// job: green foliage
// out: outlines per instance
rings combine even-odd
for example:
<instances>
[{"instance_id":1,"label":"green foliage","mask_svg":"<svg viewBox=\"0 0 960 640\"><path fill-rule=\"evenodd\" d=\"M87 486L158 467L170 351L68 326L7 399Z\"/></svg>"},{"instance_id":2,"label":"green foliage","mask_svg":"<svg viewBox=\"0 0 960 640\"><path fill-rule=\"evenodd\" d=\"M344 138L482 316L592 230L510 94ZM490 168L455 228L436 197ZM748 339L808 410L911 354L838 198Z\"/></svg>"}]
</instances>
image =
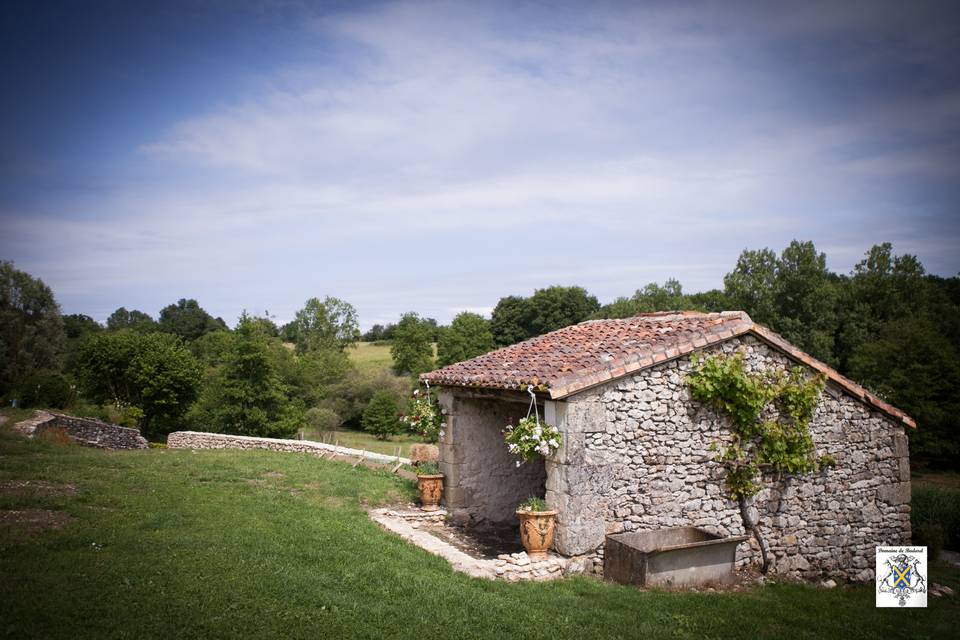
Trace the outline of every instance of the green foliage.
<instances>
[{"instance_id":1,"label":"green foliage","mask_svg":"<svg viewBox=\"0 0 960 640\"><path fill-rule=\"evenodd\" d=\"M423 461L416 463L415 468L416 473L418 476L431 475L441 475L440 469L437 463L428 461Z\"/></svg>"},{"instance_id":2,"label":"green foliage","mask_svg":"<svg viewBox=\"0 0 960 640\"><path fill-rule=\"evenodd\" d=\"M17 383L33 372L39 370L57 370L60 366L60 355L65 341L64 326L59 307L50 288L41 281L15 268L12 262L0 260L0 355L0 396L16 388Z\"/></svg>"},{"instance_id":3,"label":"green foliage","mask_svg":"<svg viewBox=\"0 0 960 640\"><path fill-rule=\"evenodd\" d=\"M740 256L734 270L724 277L725 294L735 308L746 310L754 321L769 327L782 334L785 338L819 359L834 364L834 340L838 325L837 310L839 295L839 279L827 270L825 254L817 252L812 242L800 242L795 240L778 256L769 249L754 251L745 250Z\"/></svg>"},{"instance_id":4,"label":"green foliage","mask_svg":"<svg viewBox=\"0 0 960 640\"><path fill-rule=\"evenodd\" d=\"M17 396L21 407L32 407L64 409L74 400L75 394L70 381L57 371L34 371L20 382Z\"/></svg>"},{"instance_id":5,"label":"green foliage","mask_svg":"<svg viewBox=\"0 0 960 640\"><path fill-rule=\"evenodd\" d=\"M478 356L491 351L495 345L489 321L477 314L469 312L462 312L455 317L447 331L443 333L438 344L438 365L442 367Z\"/></svg>"},{"instance_id":6,"label":"green foliage","mask_svg":"<svg viewBox=\"0 0 960 640\"><path fill-rule=\"evenodd\" d=\"M399 402L409 395L411 387L410 378L403 376L396 376L386 369L369 369L361 370L350 368L341 380L323 390L323 397L317 405L326 407L337 413L342 419L342 425L349 428L362 429L361 420L363 412L376 392L381 391L389 391Z\"/></svg>"},{"instance_id":7,"label":"green foliage","mask_svg":"<svg viewBox=\"0 0 960 640\"><path fill-rule=\"evenodd\" d=\"M71 314L63 316L64 329L66 337L71 340L81 338L90 333L95 333L103 330L103 327L91 317L83 314Z\"/></svg>"},{"instance_id":8,"label":"green foliage","mask_svg":"<svg viewBox=\"0 0 960 640\"><path fill-rule=\"evenodd\" d=\"M809 432L809 425L825 383L823 376L808 377L802 369L795 368L786 373L772 370L757 372L746 370L742 352L731 356L715 355L698 359L694 357L695 369L686 379L693 398L712 406L731 421L732 442L716 458L727 467L726 483L732 497L736 499L753 496L761 489L756 479L762 469L769 469L779 473L802 474L830 464L830 460L815 457L815 446ZM775 408L773 419L761 419L767 408Z\"/></svg>"},{"instance_id":9,"label":"green foliage","mask_svg":"<svg viewBox=\"0 0 960 640\"><path fill-rule=\"evenodd\" d=\"M398 414L398 408L395 396L387 391L377 391L362 414L362 426L364 430L380 439L387 439L389 436L401 432Z\"/></svg>"},{"instance_id":10,"label":"green foliage","mask_svg":"<svg viewBox=\"0 0 960 640\"><path fill-rule=\"evenodd\" d=\"M603 306L594 314L594 318L627 318L643 313L666 311L696 310L708 312L728 310L731 306L730 301L722 291L716 290L692 294L685 294L679 281L670 278L661 286L655 283L649 283L643 288L637 290L631 298L619 297L609 304Z\"/></svg>"},{"instance_id":11,"label":"green foliage","mask_svg":"<svg viewBox=\"0 0 960 640\"><path fill-rule=\"evenodd\" d=\"M391 323L386 325L378 324L374 324L363 336L363 340L367 342L378 342L391 340L393 336L393 332L396 325Z\"/></svg>"},{"instance_id":12,"label":"green foliage","mask_svg":"<svg viewBox=\"0 0 960 640\"><path fill-rule=\"evenodd\" d=\"M761 250L745 250L741 253L733 270L724 277L724 292L731 302L734 309L746 310L754 321L775 329L779 318L775 293L779 261L775 253L769 249Z\"/></svg>"},{"instance_id":13,"label":"green foliage","mask_svg":"<svg viewBox=\"0 0 960 640\"><path fill-rule=\"evenodd\" d=\"M517 509L518 511L537 512L543 512L548 511L548 505L544 499L536 496L530 496L518 505Z\"/></svg>"},{"instance_id":14,"label":"green foliage","mask_svg":"<svg viewBox=\"0 0 960 640\"><path fill-rule=\"evenodd\" d=\"M228 329L222 319L214 318L199 306L198 302L193 299L180 299L176 303L168 305L161 310L157 327L160 331L176 335L188 342L195 340L208 333Z\"/></svg>"},{"instance_id":15,"label":"green foliage","mask_svg":"<svg viewBox=\"0 0 960 640\"><path fill-rule=\"evenodd\" d=\"M491 315L491 331L497 346L505 346L517 343L532 337L532 317L535 311L528 303L527 299L517 296L507 296L499 300Z\"/></svg>"},{"instance_id":16,"label":"green foliage","mask_svg":"<svg viewBox=\"0 0 960 640\"><path fill-rule=\"evenodd\" d=\"M433 341L434 329L430 324L420 318L418 314L411 312L403 315L397 324L391 347L391 356L393 360L393 370L399 375L405 374L415 376L434 369L432 340Z\"/></svg>"},{"instance_id":17,"label":"green foliage","mask_svg":"<svg viewBox=\"0 0 960 640\"><path fill-rule=\"evenodd\" d=\"M208 377L201 397L189 416L196 429L251 436L286 437L293 435L303 425L303 412L300 404L291 400L288 386L280 375L278 361L284 348L263 332L263 326L244 313L240 319L227 349L223 355L223 362Z\"/></svg>"},{"instance_id":18,"label":"green foliage","mask_svg":"<svg viewBox=\"0 0 960 640\"><path fill-rule=\"evenodd\" d=\"M354 344L359 340L360 336L356 310L351 304L336 298L328 296L321 302L317 297L307 300L304 307L296 313L293 332L298 353L304 353L331 349L341 351Z\"/></svg>"},{"instance_id":19,"label":"green foliage","mask_svg":"<svg viewBox=\"0 0 960 640\"><path fill-rule=\"evenodd\" d=\"M912 492L911 509L911 519L914 532L914 543L921 544L917 534L926 535L932 538L938 535L936 529L940 529L939 534L942 538L942 544L951 549L960 549L960 490L935 487L915 487Z\"/></svg>"},{"instance_id":20,"label":"green foliage","mask_svg":"<svg viewBox=\"0 0 960 640\"><path fill-rule=\"evenodd\" d=\"M342 421L341 417L334 411L327 407L313 407L306 412L305 418L306 426L315 432L333 431L341 425Z\"/></svg>"},{"instance_id":21,"label":"green foliage","mask_svg":"<svg viewBox=\"0 0 960 640\"><path fill-rule=\"evenodd\" d=\"M588 319L599 310L599 303L596 297L589 294L584 288L577 286L553 286L536 290L529 300L530 308L535 311L530 322L531 336L539 335L581 322Z\"/></svg>"},{"instance_id":22,"label":"green foliage","mask_svg":"<svg viewBox=\"0 0 960 640\"><path fill-rule=\"evenodd\" d=\"M578 286L553 286L536 290L530 298L511 296L500 299L492 314L490 326L496 345L505 346L587 320L600 310L599 302L583 288Z\"/></svg>"},{"instance_id":23,"label":"green foliage","mask_svg":"<svg viewBox=\"0 0 960 640\"><path fill-rule=\"evenodd\" d=\"M176 336L159 333L143 334L127 330L94 334L85 339L78 352L78 373L85 396L96 403L135 407L143 413L139 426L148 436L164 432L176 427L175 421L183 415L196 397L200 386L202 370L200 364Z\"/></svg>"},{"instance_id":24,"label":"green foliage","mask_svg":"<svg viewBox=\"0 0 960 640\"><path fill-rule=\"evenodd\" d=\"M150 315L144 312L137 310L128 311L125 307L120 307L107 318L107 329L114 330L130 329L141 332L148 332L157 330L156 323Z\"/></svg>"}]
</instances>

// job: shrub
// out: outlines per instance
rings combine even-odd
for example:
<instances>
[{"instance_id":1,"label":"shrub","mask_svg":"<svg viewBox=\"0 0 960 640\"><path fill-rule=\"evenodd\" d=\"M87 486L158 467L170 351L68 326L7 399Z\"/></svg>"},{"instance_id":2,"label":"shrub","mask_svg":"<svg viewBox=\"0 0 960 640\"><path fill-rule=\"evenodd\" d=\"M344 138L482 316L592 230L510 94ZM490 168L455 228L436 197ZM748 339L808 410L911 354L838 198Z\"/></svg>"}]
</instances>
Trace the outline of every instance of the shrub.
<instances>
[{"instance_id":1,"label":"shrub","mask_svg":"<svg viewBox=\"0 0 960 640\"><path fill-rule=\"evenodd\" d=\"M314 407L307 411L305 416L307 427L317 432L330 431L336 429L342 422L340 416L334 411L326 407Z\"/></svg>"},{"instance_id":2,"label":"shrub","mask_svg":"<svg viewBox=\"0 0 960 640\"><path fill-rule=\"evenodd\" d=\"M387 391L377 391L363 413L362 420L363 429L380 439L387 439L390 435L400 432L400 425L396 400L394 395Z\"/></svg>"},{"instance_id":3,"label":"shrub","mask_svg":"<svg viewBox=\"0 0 960 640\"><path fill-rule=\"evenodd\" d=\"M955 550L960 549L960 491L934 487L920 487L913 490L911 517L915 540L919 545L921 537L928 538L922 543L932 547L931 540L935 542L939 537L942 545ZM940 527L940 534L936 532L936 527Z\"/></svg>"},{"instance_id":4,"label":"shrub","mask_svg":"<svg viewBox=\"0 0 960 640\"><path fill-rule=\"evenodd\" d=\"M45 407L62 409L69 405L74 395L70 382L62 374L52 371L40 371L28 375L20 384L19 402L21 407Z\"/></svg>"}]
</instances>

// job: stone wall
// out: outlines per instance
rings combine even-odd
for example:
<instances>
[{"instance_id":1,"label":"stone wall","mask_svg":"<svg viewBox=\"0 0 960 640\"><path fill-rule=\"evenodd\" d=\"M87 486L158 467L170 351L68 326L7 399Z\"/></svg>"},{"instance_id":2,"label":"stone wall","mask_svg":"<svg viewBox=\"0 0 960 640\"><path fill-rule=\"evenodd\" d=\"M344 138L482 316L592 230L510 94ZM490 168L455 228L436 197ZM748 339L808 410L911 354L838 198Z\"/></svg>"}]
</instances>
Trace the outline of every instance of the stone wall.
<instances>
[{"instance_id":1,"label":"stone wall","mask_svg":"<svg viewBox=\"0 0 960 640\"><path fill-rule=\"evenodd\" d=\"M679 526L698 526L726 536L744 533L737 505L726 497L722 468L712 460L711 444L731 438L725 419L691 399L683 378L693 367L687 358L668 362L571 397L565 402L547 402L547 419L564 431L564 447L547 464L547 502L559 511L555 549L569 556L594 551L599 562L605 533ZM838 466L801 477L775 480L756 497L761 525L775 557L775 571L811 578L823 575L866 581L873 577L874 546L903 544L910 541L910 490L907 442L903 427L828 383L809 428L819 454L830 454ZM739 348L746 350L748 367L763 368L794 366L785 356L752 336L731 340L710 350L730 353ZM759 556L745 543L737 554L741 565Z\"/></svg>"},{"instance_id":2,"label":"stone wall","mask_svg":"<svg viewBox=\"0 0 960 640\"><path fill-rule=\"evenodd\" d=\"M363 458L382 463L399 463L410 464L410 460L406 458L386 455L313 441L266 438L191 431L172 432L166 441L169 448L194 449L258 449L282 452L309 453L315 455L323 455L328 454Z\"/></svg>"},{"instance_id":3,"label":"stone wall","mask_svg":"<svg viewBox=\"0 0 960 640\"><path fill-rule=\"evenodd\" d=\"M546 473L542 459L517 466L517 457L509 453L503 441L502 429L509 423L515 424L527 414L527 401L522 394L490 393L485 398L481 392L446 389L440 392L439 401L448 416L440 444L440 468L445 477L444 500L451 517L460 522L515 522L517 505L531 495L543 496L545 488Z\"/></svg>"},{"instance_id":4,"label":"stone wall","mask_svg":"<svg viewBox=\"0 0 960 640\"><path fill-rule=\"evenodd\" d=\"M63 430L73 440L83 445L107 449L148 449L148 441L141 436L139 430L112 424L89 418L80 418L52 412L37 412L40 414L32 422L31 436L40 437L44 431L53 430Z\"/></svg>"}]
</instances>

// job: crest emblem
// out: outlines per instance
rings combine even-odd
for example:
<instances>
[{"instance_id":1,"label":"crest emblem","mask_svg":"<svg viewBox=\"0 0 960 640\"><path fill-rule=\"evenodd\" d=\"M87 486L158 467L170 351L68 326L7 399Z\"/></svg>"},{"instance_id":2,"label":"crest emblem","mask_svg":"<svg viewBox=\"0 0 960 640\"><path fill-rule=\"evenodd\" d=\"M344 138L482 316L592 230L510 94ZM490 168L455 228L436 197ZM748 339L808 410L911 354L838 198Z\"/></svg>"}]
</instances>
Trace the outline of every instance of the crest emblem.
<instances>
[{"instance_id":1,"label":"crest emblem","mask_svg":"<svg viewBox=\"0 0 960 640\"><path fill-rule=\"evenodd\" d=\"M878 569L877 573L878 593L877 606L895 606L890 599L895 601L897 606L926 606L926 596L927 590L925 572L926 548L886 550L878 547L877 554Z\"/></svg>"}]
</instances>

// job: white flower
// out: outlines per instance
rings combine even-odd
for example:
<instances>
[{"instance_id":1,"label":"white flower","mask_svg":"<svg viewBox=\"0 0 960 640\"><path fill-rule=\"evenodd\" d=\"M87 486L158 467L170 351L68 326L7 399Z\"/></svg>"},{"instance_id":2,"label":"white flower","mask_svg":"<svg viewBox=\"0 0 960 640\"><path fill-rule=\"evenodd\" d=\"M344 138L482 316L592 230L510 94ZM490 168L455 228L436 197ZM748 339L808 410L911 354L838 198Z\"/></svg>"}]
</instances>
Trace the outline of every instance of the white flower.
<instances>
[{"instance_id":1,"label":"white flower","mask_svg":"<svg viewBox=\"0 0 960 640\"><path fill-rule=\"evenodd\" d=\"M515 467L520 467L522 463L521 461L516 461L515 465L517 466Z\"/></svg>"},{"instance_id":2,"label":"white flower","mask_svg":"<svg viewBox=\"0 0 960 640\"><path fill-rule=\"evenodd\" d=\"M439 437L442 438L444 437L445 433L445 431L441 429L439 432Z\"/></svg>"}]
</instances>

